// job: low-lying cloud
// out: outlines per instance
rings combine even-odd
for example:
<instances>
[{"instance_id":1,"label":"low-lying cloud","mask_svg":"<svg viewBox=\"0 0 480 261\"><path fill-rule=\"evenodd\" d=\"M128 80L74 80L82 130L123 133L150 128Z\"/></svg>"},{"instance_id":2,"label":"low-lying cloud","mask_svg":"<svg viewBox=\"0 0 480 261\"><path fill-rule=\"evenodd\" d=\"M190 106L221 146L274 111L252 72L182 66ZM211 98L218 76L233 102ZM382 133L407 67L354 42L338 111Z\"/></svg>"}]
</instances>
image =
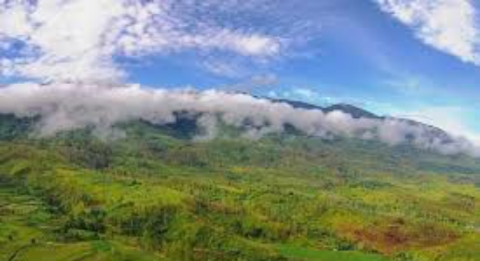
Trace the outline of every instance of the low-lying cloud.
<instances>
[{"instance_id":1,"label":"low-lying cloud","mask_svg":"<svg viewBox=\"0 0 480 261\"><path fill-rule=\"evenodd\" d=\"M41 116L35 131L42 136L50 136L59 132L92 127L97 134L103 136L108 135L116 131L114 126L118 123L140 119L155 124L162 125L176 122L178 112L187 112L197 116L197 124L204 132L198 139L214 139L218 130L217 126L220 121L224 124L242 129L244 137L255 139L260 138L266 134L283 132L287 126L291 126L307 135L323 138L338 136L365 139L376 139L393 146L409 142L421 149L432 150L447 155L463 153L480 157L480 150L466 139L437 135L434 128L401 120L391 118L379 119L362 118L356 119L346 113L339 111L326 113L321 110L311 110L295 108L288 104L254 97L249 95L215 90L199 91L185 89L181 90L153 89L135 85L112 86L92 84L64 83L52 84L47 86L34 83L20 83L0 88L0 113L11 113L19 117L28 117Z\"/></svg>"}]
</instances>

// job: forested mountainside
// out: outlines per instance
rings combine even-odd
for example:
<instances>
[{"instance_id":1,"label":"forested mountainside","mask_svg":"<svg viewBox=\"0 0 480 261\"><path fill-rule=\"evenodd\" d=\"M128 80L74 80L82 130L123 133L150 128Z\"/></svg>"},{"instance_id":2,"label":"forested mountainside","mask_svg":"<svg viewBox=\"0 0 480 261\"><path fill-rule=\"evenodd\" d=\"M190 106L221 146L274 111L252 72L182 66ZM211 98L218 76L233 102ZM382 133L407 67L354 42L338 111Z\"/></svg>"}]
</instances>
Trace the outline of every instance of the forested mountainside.
<instances>
[{"instance_id":1,"label":"forested mountainside","mask_svg":"<svg viewBox=\"0 0 480 261\"><path fill-rule=\"evenodd\" d=\"M109 139L101 139L88 128L60 133L51 137L39 137L33 134L37 119L3 115L0 119L0 260L307 260L480 260L480 161L467 155L449 155L418 148L408 143L392 146L375 140L344 137L319 138L306 135L292 128L282 133L272 133L257 139L246 139L234 128L224 125L214 139L196 140L197 127L195 122L186 118L167 125L157 125L140 120L122 123L115 127L125 135ZM354 117L380 117L352 106L339 105L331 108L349 113ZM293 103L290 105L308 109L318 109L306 104ZM448 135L438 128L432 135Z\"/></svg>"}]
</instances>

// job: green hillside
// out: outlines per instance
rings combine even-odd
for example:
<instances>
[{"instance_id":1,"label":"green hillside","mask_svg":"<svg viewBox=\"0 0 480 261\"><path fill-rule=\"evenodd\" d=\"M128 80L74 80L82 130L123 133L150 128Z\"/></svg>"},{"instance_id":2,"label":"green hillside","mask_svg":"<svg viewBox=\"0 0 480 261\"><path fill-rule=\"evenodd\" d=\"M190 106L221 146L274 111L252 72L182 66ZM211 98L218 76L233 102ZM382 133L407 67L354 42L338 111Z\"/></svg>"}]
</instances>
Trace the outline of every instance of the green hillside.
<instances>
[{"instance_id":1,"label":"green hillside","mask_svg":"<svg viewBox=\"0 0 480 261\"><path fill-rule=\"evenodd\" d=\"M463 155L447 156L420 150L408 145L391 147L380 142L343 138L325 140L305 136L294 132L266 136L259 140L240 139L236 130L225 127L216 139L209 141L193 141L196 129L187 122L166 126L157 126L139 121L116 126L126 133L125 137L111 140L100 140L88 130L62 133L52 138L32 137L32 121L2 115L0 123L0 260L19 261L35 260L62 261L107 260L249 260L333 261L426 260L446 261L455 260L480 260L480 161Z\"/></svg>"}]
</instances>

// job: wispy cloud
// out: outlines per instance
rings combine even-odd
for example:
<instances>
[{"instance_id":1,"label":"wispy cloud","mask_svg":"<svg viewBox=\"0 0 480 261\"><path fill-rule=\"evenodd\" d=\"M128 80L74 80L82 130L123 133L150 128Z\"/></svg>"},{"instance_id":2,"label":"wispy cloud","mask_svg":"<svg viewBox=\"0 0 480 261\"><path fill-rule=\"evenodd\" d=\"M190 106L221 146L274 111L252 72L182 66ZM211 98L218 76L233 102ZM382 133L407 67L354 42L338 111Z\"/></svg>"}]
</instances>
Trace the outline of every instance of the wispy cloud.
<instances>
[{"instance_id":1,"label":"wispy cloud","mask_svg":"<svg viewBox=\"0 0 480 261\"><path fill-rule=\"evenodd\" d=\"M200 2L183 0L153 0L149 1L137 0L48 0L43 1L0 1L0 76L17 76L48 80L108 80L121 78L126 72L114 61L118 57L142 57L148 55L164 55L192 50L200 54L207 54L213 52L222 52L251 59L264 61L282 55L293 40L285 26L270 27L252 26L247 19L240 22L228 22L228 20L252 13L259 9L268 16L269 0L256 0L249 4L236 5L237 1L233 0L224 1L210 0Z\"/></svg>"},{"instance_id":2,"label":"wispy cloud","mask_svg":"<svg viewBox=\"0 0 480 261\"><path fill-rule=\"evenodd\" d=\"M233 84L222 86L221 85L218 89L226 91L255 94L257 92L270 87L278 85L279 81L277 75L273 74L259 74L253 76L247 80Z\"/></svg>"},{"instance_id":3,"label":"wispy cloud","mask_svg":"<svg viewBox=\"0 0 480 261\"><path fill-rule=\"evenodd\" d=\"M276 99L284 99L302 101L322 105L329 104L331 100L331 97L321 95L319 92L311 88L299 87L290 88L281 90L271 90L266 93L266 96Z\"/></svg>"},{"instance_id":4,"label":"wispy cloud","mask_svg":"<svg viewBox=\"0 0 480 261\"><path fill-rule=\"evenodd\" d=\"M412 28L415 32L416 36L426 44L446 53L457 57L465 62L480 65L480 32L476 15L477 11L472 0L373 0L378 3L382 10L390 14L404 24Z\"/></svg>"}]
</instances>

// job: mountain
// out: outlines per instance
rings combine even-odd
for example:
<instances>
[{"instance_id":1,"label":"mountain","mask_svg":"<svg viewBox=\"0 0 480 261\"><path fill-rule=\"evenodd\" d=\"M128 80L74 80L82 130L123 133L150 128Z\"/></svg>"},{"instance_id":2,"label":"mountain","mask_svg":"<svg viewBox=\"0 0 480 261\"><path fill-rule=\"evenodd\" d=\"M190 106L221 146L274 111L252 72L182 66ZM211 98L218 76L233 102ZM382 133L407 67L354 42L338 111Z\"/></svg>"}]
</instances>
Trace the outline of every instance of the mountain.
<instances>
[{"instance_id":1,"label":"mountain","mask_svg":"<svg viewBox=\"0 0 480 261\"><path fill-rule=\"evenodd\" d=\"M480 253L480 160L466 155L447 155L420 149L407 143L392 146L373 139L347 137L317 138L297 132L272 133L257 139L242 138L242 133L230 126L221 126L216 138L208 140L195 140L201 129L196 123L197 115L179 112L176 123L162 125L139 120L120 123L115 127L125 135L104 140L91 127L44 137L35 135L35 126L40 119L23 119L10 115L0 115L0 260L263 260L293 261L338 260L476 260ZM328 112L336 110L351 114L353 118L389 120L351 105L342 104L324 108L306 103L280 100L298 108ZM408 124L430 128L432 136L449 135L439 129L409 120Z\"/></svg>"},{"instance_id":2,"label":"mountain","mask_svg":"<svg viewBox=\"0 0 480 261\"><path fill-rule=\"evenodd\" d=\"M329 106L323 109L323 111L327 112L327 113L335 111L340 111L349 114L354 118L359 119L359 118L378 119L383 119L383 117L378 116L370 112L352 105L346 104L337 104Z\"/></svg>"},{"instance_id":3,"label":"mountain","mask_svg":"<svg viewBox=\"0 0 480 261\"><path fill-rule=\"evenodd\" d=\"M304 109L309 110L319 110L325 113L330 113L335 111L339 111L345 113L349 115L355 119L359 119L363 118L366 119L381 120L379 121L390 120L405 123L406 125L418 127L426 130L426 135L429 140L440 140L444 144L452 143L454 141L451 135L445 131L439 128L413 120L393 117L379 116L373 113L353 105L341 103L339 104L334 104L327 107L323 107L299 101L295 101L283 99L270 99L274 102L281 103L285 103L290 105L294 108Z\"/></svg>"},{"instance_id":4,"label":"mountain","mask_svg":"<svg viewBox=\"0 0 480 261\"><path fill-rule=\"evenodd\" d=\"M283 99L267 99L274 102L281 103L285 103L290 105L294 108L312 110L319 110L323 111L326 109L322 107L304 102L291 100Z\"/></svg>"},{"instance_id":5,"label":"mountain","mask_svg":"<svg viewBox=\"0 0 480 261\"><path fill-rule=\"evenodd\" d=\"M280 103L285 103L290 105L294 108L304 109L311 110L320 110L326 113L336 111L340 111L347 114L351 115L355 119L363 118L376 119L382 119L383 117L378 116L373 113L349 104L343 104L345 103L331 105L327 107L323 107L303 102L299 101L295 101L283 99L271 99L272 101Z\"/></svg>"},{"instance_id":6,"label":"mountain","mask_svg":"<svg viewBox=\"0 0 480 261\"><path fill-rule=\"evenodd\" d=\"M304 102L282 99L273 99L267 98L267 100L277 103L284 103L289 105L296 109L315 110L319 110L325 113L329 113L337 111L350 115L354 119L367 119L383 121L387 120L391 120L404 123L409 126L413 126L425 129L432 140L437 139L441 140L445 143L452 142L453 140L449 134L438 128L415 121L406 119L380 116L368 111L350 104L336 104L324 107ZM193 138L200 130L195 122L200 118L201 114L192 114L180 111L175 113L175 118L177 119L174 123L163 126L172 130L171 135L180 136L187 138ZM39 120L38 117L29 119L18 119L11 115L0 115L0 126L4 130L0 129L0 135L2 135L6 138L14 136L21 133L31 131L35 122ZM250 94L239 93L243 95L248 95ZM254 98L265 98L252 96Z\"/></svg>"}]
</instances>

